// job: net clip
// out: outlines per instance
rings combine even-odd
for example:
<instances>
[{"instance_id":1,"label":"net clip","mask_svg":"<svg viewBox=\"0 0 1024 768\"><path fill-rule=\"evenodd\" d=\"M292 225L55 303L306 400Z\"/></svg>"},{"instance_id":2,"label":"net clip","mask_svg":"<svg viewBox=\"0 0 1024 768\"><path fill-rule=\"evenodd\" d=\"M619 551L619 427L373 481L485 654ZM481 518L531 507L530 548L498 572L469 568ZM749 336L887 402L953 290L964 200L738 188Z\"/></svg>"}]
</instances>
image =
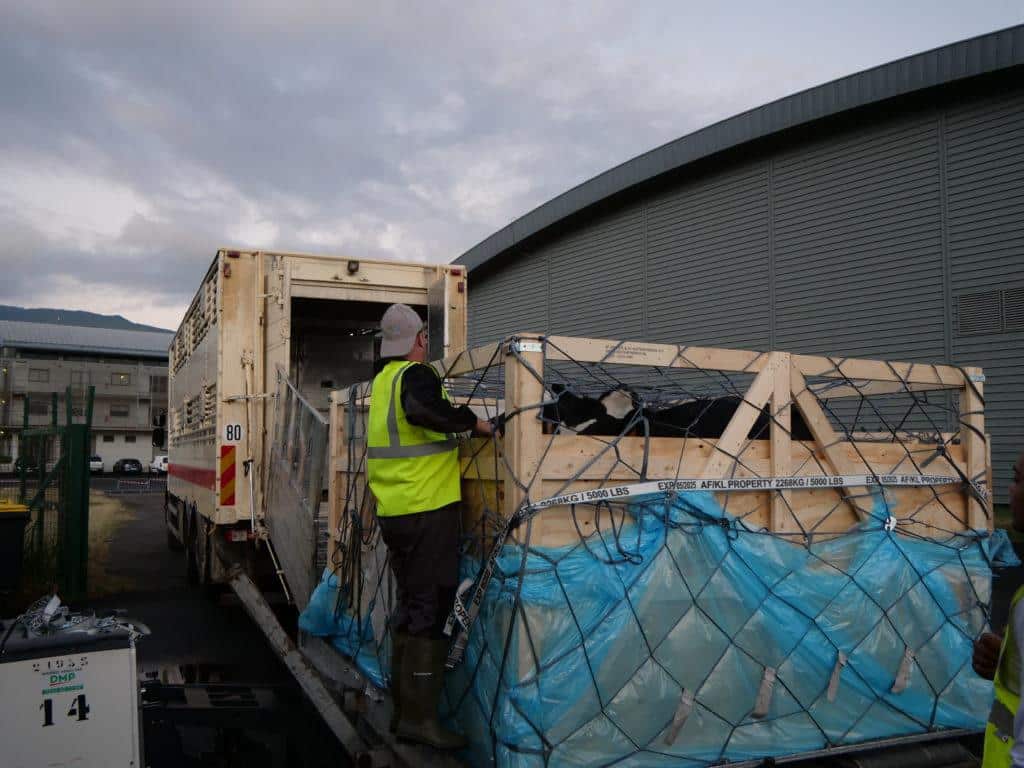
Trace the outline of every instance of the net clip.
<instances>
[{"instance_id":1,"label":"net clip","mask_svg":"<svg viewBox=\"0 0 1024 768\"><path fill-rule=\"evenodd\" d=\"M667 745L672 745L675 741L679 733L686 721L692 711L695 699L693 692L683 688L680 698L678 706L671 723L666 732L664 742Z\"/></svg>"},{"instance_id":2,"label":"net clip","mask_svg":"<svg viewBox=\"0 0 1024 768\"><path fill-rule=\"evenodd\" d=\"M751 717L756 718L763 718L768 715L770 708L772 691L776 680L776 672L775 668L765 667L757 697L753 711L751 713Z\"/></svg>"},{"instance_id":3,"label":"net clip","mask_svg":"<svg viewBox=\"0 0 1024 768\"><path fill-rule=\"evenodd\" d=\"M838 650L835 664L832 671L827 692L827 699L829 703L834 703L838 692L842 670L847 663L848 657L842 650Z\"/></svg>"},{"instance_id":4,"label":"net clip","mask_svg":"<svg viewBox=\"0 0 1024 768\"><path fill-rule=\"evenodd\" d=\"M890 692L897 695L909 687L912 670L912 665L915 658L914 654L911 648L907 646L903 655L897 675Z\"/></svg>"}]
</instances>

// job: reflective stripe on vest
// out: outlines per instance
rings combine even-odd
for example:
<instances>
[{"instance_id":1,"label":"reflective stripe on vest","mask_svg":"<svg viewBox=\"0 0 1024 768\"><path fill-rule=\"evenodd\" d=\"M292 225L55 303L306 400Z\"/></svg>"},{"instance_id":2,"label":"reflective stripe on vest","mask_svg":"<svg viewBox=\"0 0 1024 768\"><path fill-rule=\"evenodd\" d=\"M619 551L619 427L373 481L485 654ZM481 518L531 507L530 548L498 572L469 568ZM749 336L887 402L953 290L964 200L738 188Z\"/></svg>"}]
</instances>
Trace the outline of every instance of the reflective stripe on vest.
<instances>
[{"instance_id":1,"label":"reflective stripe on vest","mask_svg":"<svg viewBox=\"0 0 1024 768\"><path fill-rule=\"evenodd\" d=\"M375 378L371 390L370 409L367 438L367 475L370 488L377 500L377 514L381 516L397 516L438 509L461 499L461 483L457 441L451 436L411 424L406 417L402 404L400 383L406 370L415 363L407 361L390 361ZM450 402L447 392L441 387L443 397Z\"/></svg>"},{"instance_id":2,"label":"reflective stripe on vest","mask_svg":"<svg viewBox=\"0 0 1024 768\"><path fill-rule=\"evenodd\" d=\"M1018 604L1024 597L1024 587L1020 587L1011 602L1007 626L994 679L994 700L986 727L984 747L983 768L1010 768L1012 761L1011 751L1014 745L1014 719L1020 704L1020 655L1014 630L1014 615Z\"/></svg>"},{"instance_id":3,"label":"reflective stripe on vest","mask_svg":"<svg viewBox=\"0 0 1024 768\"><path fill-rule=\"evenodd\" d=\"M457 441L450 438L444 440L414 445L405 446L401 445L396 404L396 396L398 385L404 372L409 366L405 365L392 379L388 412L387 416L388 446L384 447L367 447L367 459L386 459L413 458L443 453L457 448ZM442 388L443 394L447 395Z\"/></svg>"}]
</instances>

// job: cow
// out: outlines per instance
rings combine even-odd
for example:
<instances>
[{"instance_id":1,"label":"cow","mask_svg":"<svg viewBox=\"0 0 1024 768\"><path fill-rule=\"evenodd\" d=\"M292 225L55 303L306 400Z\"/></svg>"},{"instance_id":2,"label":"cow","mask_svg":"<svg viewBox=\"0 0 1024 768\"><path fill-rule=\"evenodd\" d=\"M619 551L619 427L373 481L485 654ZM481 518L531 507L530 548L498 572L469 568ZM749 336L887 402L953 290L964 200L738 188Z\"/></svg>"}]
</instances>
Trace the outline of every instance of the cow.
<instances>
[{"instance_id":1,"label":"cow","mask_svg":"<svg viewBox=\"0 0 1024 768\"><path fill-rule=\"evenodd\" d=\"M570 433L595 436L644 435L659 437L682 437L719 438L743 401L739 396L700 397L661 408L645 406L634 392L624 387L608 390L598 397L576 394L556 382L549 387L554 399L543 406L542 415L547 433ZM769 439L771 418L766 406L758 415L747 435L748 439ZM791 411L791 437L796 440L812 440L813 436L799 410L794 407Z\"/></svg>"}]
</instances>

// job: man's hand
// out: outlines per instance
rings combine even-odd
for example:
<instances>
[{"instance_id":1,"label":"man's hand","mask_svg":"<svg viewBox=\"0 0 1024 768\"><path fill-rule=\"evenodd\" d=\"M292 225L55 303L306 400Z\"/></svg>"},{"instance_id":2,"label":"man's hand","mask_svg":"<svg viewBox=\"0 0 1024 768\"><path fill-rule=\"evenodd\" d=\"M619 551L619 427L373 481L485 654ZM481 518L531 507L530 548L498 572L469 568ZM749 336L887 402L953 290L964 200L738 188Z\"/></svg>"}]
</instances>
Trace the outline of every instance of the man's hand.
<instances>
[{"instance_id":1,"label":"man's hand","mask_svg":"<svg viewBox=\"0 0 1024 768\"><path fill-rule=\"evenodd\" d=\"M480 419L478 418L475 426L473 430L474 434L480 436L491 436L494 432L492 423L488 420Z\"/></svg>"},{"instance_id":2,"label":"man's hand","mask_svg":"<svg viewBox=\"0 0 1024 768\"><path fill-rule=\"evenodd\" d=\"M997 668L1002 640L1002 636L991 633L983 633L974 643L973 649L972 664L973 670L981 677L988 680L993 680Z\"/></svg>"}]
</instances>

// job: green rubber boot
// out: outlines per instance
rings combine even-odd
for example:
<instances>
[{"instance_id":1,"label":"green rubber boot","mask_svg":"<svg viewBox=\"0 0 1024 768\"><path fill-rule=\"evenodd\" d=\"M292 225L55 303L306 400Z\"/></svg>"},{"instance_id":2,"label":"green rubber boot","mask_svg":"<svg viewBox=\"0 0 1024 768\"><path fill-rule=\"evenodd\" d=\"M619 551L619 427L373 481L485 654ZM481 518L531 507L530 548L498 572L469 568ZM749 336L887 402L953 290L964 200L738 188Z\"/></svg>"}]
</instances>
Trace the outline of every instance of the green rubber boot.
<instances>
[{"instance_id":1,"label":"green rubber boot","mask_svg":"<svg viewBox=\"0 0 1024 768\"><path fill-rule=\"evenodd\" d=\"M444 663L447 652L447 641L424 637L408 636L406 642L401 667L402 676L399 688L400 698L400 717L396 732L399 739L427 745L442 750L457 750L466 746L465 738L444 728L439 721L438 713L440 696L443 683Z\"/></svg>"},{"instance_id":2,"label":"green rubber boot","mask_svg":"<svg viewBox=\"0 0 1024 768\"><path fill-rule=\"evenodd\" d=\"M401 695L402 665L407 637L404 633L393 631L392 636L391 659L391 688L393 709L389 726L390 733L396 732L401 714Z\"/></svg>"}]
</instances>

